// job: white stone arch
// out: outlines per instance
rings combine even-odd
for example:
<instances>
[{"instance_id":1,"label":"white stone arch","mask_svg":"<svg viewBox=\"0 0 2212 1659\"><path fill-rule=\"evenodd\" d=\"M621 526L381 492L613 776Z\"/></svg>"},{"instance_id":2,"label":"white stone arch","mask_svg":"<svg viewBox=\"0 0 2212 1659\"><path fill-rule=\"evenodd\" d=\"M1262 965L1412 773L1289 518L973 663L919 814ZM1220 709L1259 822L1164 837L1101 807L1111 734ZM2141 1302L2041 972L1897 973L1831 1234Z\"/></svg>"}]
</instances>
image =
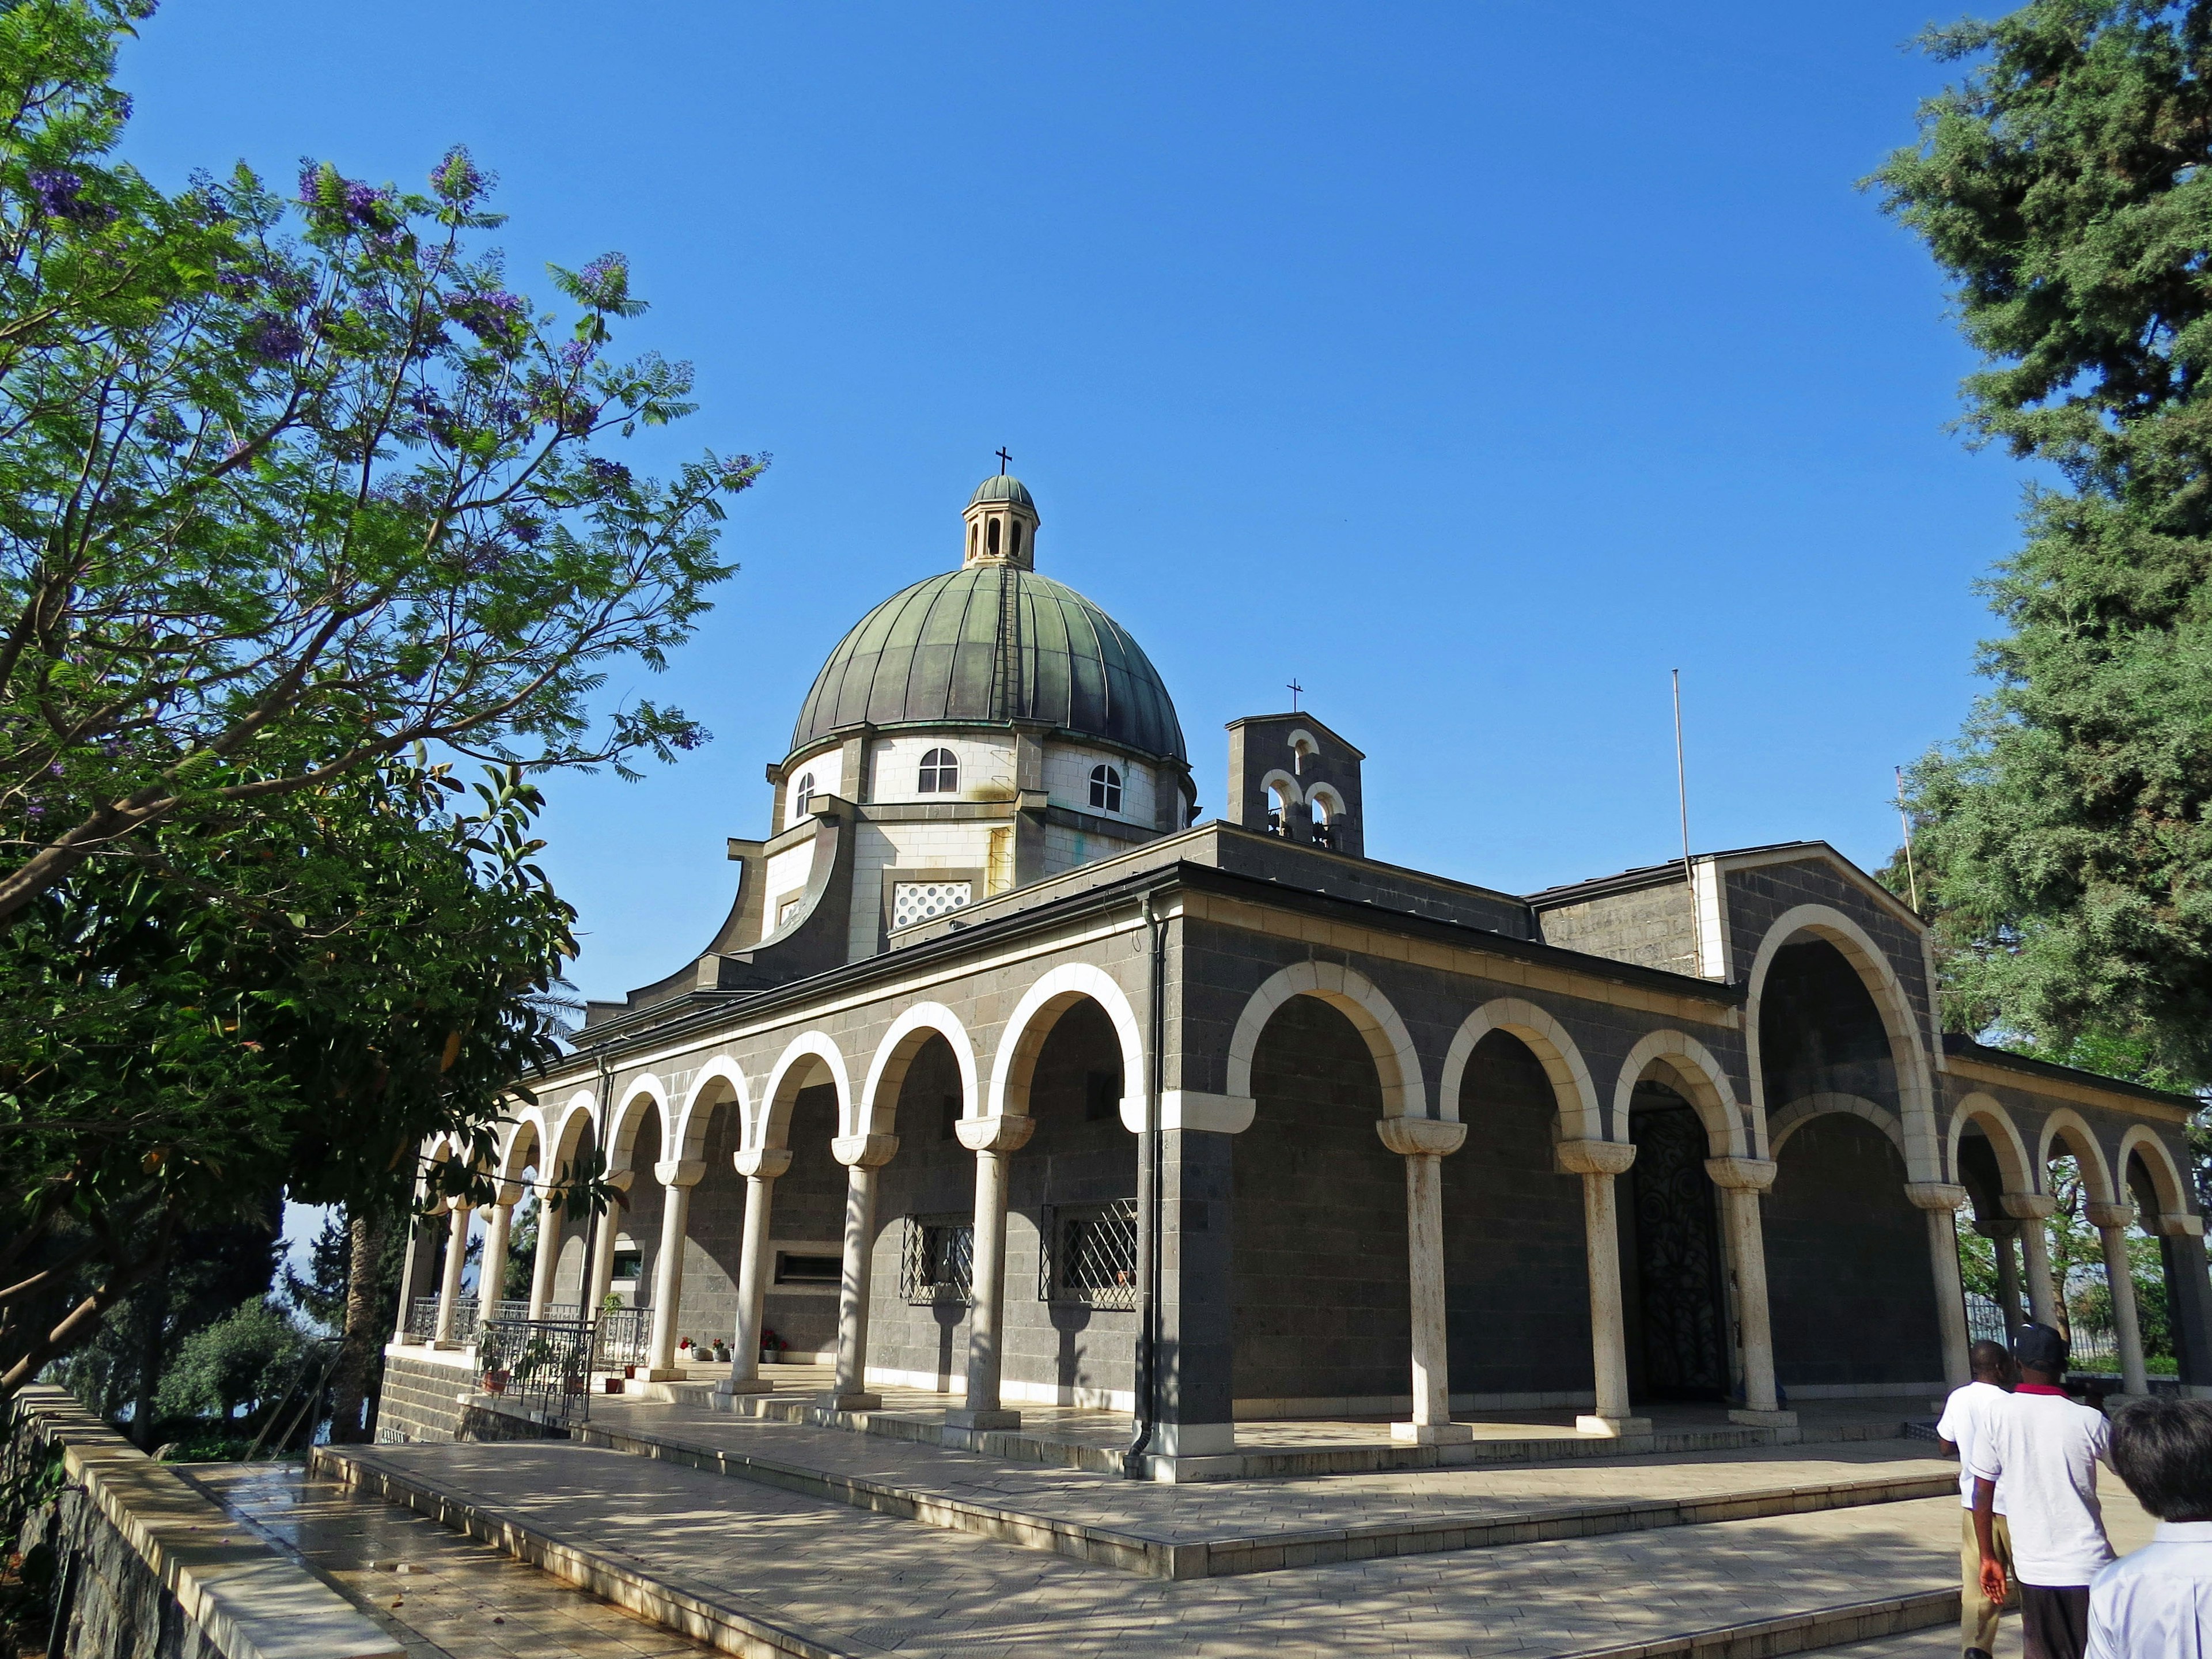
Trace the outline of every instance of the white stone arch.
<instances>
[{"instance_id":1,"label":"white stone arch","mask_svg":"<svg viewBox=\"0 0 2212 1659\"><path fill-rule=\"evenodd\" d=\"M1801 933L1813 933L1837 948L1859 975L1884 1024L1898 1078L1904 1153L1909 1180L1934 1182L1942 1179L1932 1073L1911 1005L1888 958L1858 922L1830 905L1806 904L1793 908L1778 919L1761 940L1750 975L1745 1022L1750 1085L1754 1112L1760 1120L1760 1138L1772 1146L1771 1127L1765 1125L1765 1092L1759 1034L1760 1007L1765 981L1777 952Z\"/></svg>"},{"instance_id":2,"label":"white stone arch","mask_svg":"<svg viewBox=\"0 0 2212 1659\"><path fill-rule=\"evenodd\" d=\"M1310 731L1303 727L1296 727L1291 730L1285 739L1286 744L1300 761L1308 754L1318 754L1320 747L1317 740Z\"/></svg>"},{"instance_id":3,"label":"white stone arch","mask_svg":"<svg viewBox=\"0 0 2212 1659\"><path fill-rule=\"evenodd\" d=\"M1272 790L1277 793L1282 803L1282 810L1287 812L1291 808L1304 804L1304 792L1297 781L1290 774L1279 769L1272 769L1260 781L1262 792Z\"/></svg>"},{"instance_id":4,"label":"white stone arch","mask_svg":"<svg viewBox=\"0 0 2212 1659\"><path fill-rule=\"evenodd\" d=\"M933 1035L942 1036L952 1050L959 1073L963 1117L975 1115L978 1099L978 1064L973 1041L958 1017L941 1003L924 1002L909 1006L897 1016L875 1049L861 1093L857 1122L842 1125L843 1133L894 1133L896 1103L909 1066ZM1132 1079L1125 1074L1123 1092L1130 1092Z\"/></svg>"},{"instance_id":5,"label":"white stone arch","mask_svg":"<svg viewBox=\"0 0 2212 1659\"><path fill-rule=\"evenodd\" d=\"M1267 979L1248 1000L1231 1036L1228 1054L1227 1092L1231 1097L1251 1097L1253 1066L1261 1032L1276 1011L1296 996L1310 995L1327 1003L1346 1016L1358 1032L1376 1067L1385 1116L1425 1117L1429 1115L1424 1078L1418 1054L1401 1016L1381 989L1356 970L1336 963L1310 960L1287 966Z\"/></svg>"},{"instance_id":6,"label":"white stone arch","mask_svg":"<svg viewBox=\"0 0 2212 1659\"><path fill-rule=\"evenodd\" d=\"M598 1145L598 1116L596 1098L589 1090L578 1090L549 1115L556 1128L549 1139L551 1162L547 1171L549 1179L556 1177L558 1170L576 1158L583 1136L588 1130Z\"/></svg>"},{"instance_id":7,"label":"white stone arch","mask_svg":"<svg viewBox=\"0 0 2212 1659\"><path fill-rule=\"evenodd\" d=\"M792 1040L776 1060L753 1110L755 1121L744 1144L748 1147L781 1147L787 1144L789 1119L795 1097L801 1088L826 1080L834 1086L836 1097L836 1121L841 1126L849 1119L851 1092L848 1071L839 1047L825 1032L809 1031Z\"/></svg>"},{"instance_id":8,"label":"white stone arch","mask_svg":"<svg viewBox=\"0 0 2212 1659\"><path fill-rule=\"evenodd\" d=\"M2056 1145L2063 1145L2064 1151L2074 1156L2088 1190L2087 1196L2090 1202L2108 1204L2117 1202L2112 1170L2102 1148L2087 1121L2069 1108L2058 1108L2047 1115L2039 1137L2036 1168L2039 1191L2048 1191L2048 1166Z\"/></svg>"},{"instance_id":9,"label":"white stone arch","mask_svg":"<svg viewBox=\"0 0 2212 1659\"><path fill-rule=\"evenodd\" d=\"M1856 1115L1871 1123L1883 1133L1911 1170L1905 1132L1896 1115L1877 1103L1857 1095L1820 1091L1791 1102L1775 1115L1770 1127L1768 1157L1778 1160L1783 1146L1796 1131L1814 1118L1832 1114Z\"/></svg>"},{"instance_id":10,"label":"white stone arch","mask_svg":"<svg viewBox=\"0 0 2212 1659\"><path fill-rule=\"evenodd\" d=\"M647 1113L657 1110L660 1119L662 1159L669 1157L672 1119L666 1089L657 1076L648 1073L635 1079L623 1094L612 1114L606 1138L607 1163L610 1171L634 1167L634 1153L638 1133Z\"/></svg>"},{"instance_id":11,"label":"white stone arch","mask_svg":"<svg viewBox=\"0 0 2212 1659\"><path fill-rule=\"evenodd\" d=\"M1020 998L1002 1033L993 1061L988 1096L988 1115L1028 1115L1030 1084L1038 1054L1060 1016L1077 1001L1087 998L1099 1004L1114 1026L1121 1054L1123 1097L1141 1099L1148 1080L1141 1029L1127 995L1118 982L1103 970L1088 963L1066 963L1048 970ZM963 1108L971 1113L981 1102L971 1095Z\"/></svg>"},{"instance_id":12,"label":"white stone arch","mask_svg":"<svg viewBox=\"0 0 2212 1659\"><path fill-rule=\"evenodd\" d=\"M2024 1139L2012 1117L2001 1103L1985 1092L1975 1091L1963 1097L1953 1112L1948 1139L1946 1167L1955 1182L1963 1134L1970 1121L1980 1127L1992 1146L2006 1192L2027 1195L2041 1190Z\"/></svg>"},{"instance_id":13,"label":"white stone arch","mask_svg":"<svg viewBox=\"0 0 2212 1659\"><path fill-rule=\"evenodd\" d=\"M1662 1067L1696 1109L1707 1132L1710 1154L1714 1157L1747 1157L1741 1114L1728 1076L1709 1051L1687 1034L1672 1028L1650 1032L1633 1046L1620 1068L1613 1097L1613 1120L1616 1139L1626 1139L1633 1088L1655 1065Z\"/></svg>"},{"instance_id":14,"label":"white stone arch","mask_svg":"<svg viewBox=\"0 0 2212 1659\"><path fill-rule=\"evenodd\" d=\"M1346 811L1345 802L1337 790L1327 783L1316 783L1307 792L1310 804L1320 809L1323 822L1333 823L1344 816Z\"/></svg>"},{"instance_id":15,"label":"white stone arch","mask_svg":"<svg viewBox=\"0 0 2212 1659\"><path fill-rule=\"evenodd\" d=\"M543 1109L531 1105L517 1114L501 1153L497 1167L501 1182L512 1182L520 1179L525 1170L535 1165L542 1176L550 1155L550 1136Z\"/></svg>"},{"instance_id":16,"label":"white stone arch","mask_svg":"<svg viewBox=\"0 0 2212 1659\"><path fill-rule=\"evenodd\" d=\"M716 1109L727 1103L737 1111L741 1143L751 1116L751 1100L741 1067L727 1055L718 1055L704 1063L696 1074L678 1114L677 1126L663 1157L670 1158L696 1159L703 1157L706 1136Z\"/></svg>"},{"instance_id":17,"label":"white stone arch","mask_svg":"<svg viewBox=\"0 0 2212 1659\"><path fill-rule=\"evenodd\" d=\"M2149 1175L2161 1218L2190 1214L2189 1187L2165 1141L2146 1125L2131 1124L2124 1134L2119 1147L2117 1168L2123 1191L2127 1189L2126 1176L2130 1158L2139 1153Z\"/></svg>"},{"instance_id":18,"label":"white stone arch","mask_svg":"<svg viewBox=\"0 0 2212 1659\"><path fill-rule=\"evenodd\" d=\"M1480 1006L1462 1024L1447 1050L1439 1085L1439 1114L1447 1120L1458 1120L1465 1071L1477 1045L1492 1031L1504 1031L1516 1037L1534 1054L1547 1073L1554 1091L1560 1139L1606 1139L1602 1109L1591 1074L1572 1037L1549 1012L1521 998L1500 998Z\"/></svg>"}]
</instances>

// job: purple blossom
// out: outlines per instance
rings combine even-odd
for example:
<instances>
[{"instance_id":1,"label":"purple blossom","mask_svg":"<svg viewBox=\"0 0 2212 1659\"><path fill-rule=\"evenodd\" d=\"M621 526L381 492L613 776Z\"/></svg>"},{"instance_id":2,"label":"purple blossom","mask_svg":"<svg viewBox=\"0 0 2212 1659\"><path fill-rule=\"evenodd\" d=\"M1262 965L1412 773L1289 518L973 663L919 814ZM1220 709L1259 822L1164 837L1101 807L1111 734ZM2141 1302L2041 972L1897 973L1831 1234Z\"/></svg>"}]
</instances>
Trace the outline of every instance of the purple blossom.
<instances>
[{"instance_id":1,"label":"purple blossom","mask_svg":"<svg viewBox=\"0 0 2212 1659\"><path fill-rule=\"evenodd\" d=\"M511 342L526 312L526 301L520 296L500 289L458 295L448 306L448 315L487 344Z\"/></svg>"},{"instance_id":2,"label":"purple blossom","mask_svg":"<svg viewBox=\"0 0 2212 1659\"><path fill-rule=\"evenodd\" d=\"M586 458L583 465L587 477L594 483L605 485L627 486L632 480L631 471L623 464L597 456Z\"/></svg>"},{"instance_id":3,"label":"purple blossom","mask_svg":"<svg viewBox=\"0 0 2212 1659\"><path fill-rule=\"evenodd\" d=\"M522 509L510 507L501 510L501 528L516 541L526 546L534 546L543 535L544 527L543 520L534 514Z\"/></svg>"},{"instance_id":4,"label":"purple blossom","mask_svg":"<svg viewBox=\"0 0 2212 1659\"><path fill-rule=\"evenodd\" d=\"M27 181L42 214L47 217L78 223L102 222L108 216L106 210L81 198L84 181L78 173L66 169L32 168L27 173Z\"/></svg>"},{"instance_id":5,"label":"purple blossom","mask_svg":"<svg viewBox=\"0 0 2212 1659\"><path fill-rule=\"evenodd\" d=\"M431 176L433 187L443 199L450 201L467 201L483 192L489 182L483 174L476 167L467 149L461 146L456 146L448 151Z\"/></svg>"},{"instance_id":6,"label":"purple blossom","mask_svg":"<svg viewBox=\"0 0 2212 1659\"><path fill-rule=\"evenodd\" d=\"M626 283L628 271L627 257L620 253L609 253L599 257L585 265L578 274L580 284L589 289L599 289L613 279Z\"/></svg>"},{"instance_id":7,"label":"purple blossom","mask_svg":"<svg viewBox=\"0 0 2212 1659\"><path fill-rule=\"evenodd\" d=\"M571 372L580 372L596 356L596 349L591 343L580 340L572 340L563 343L558 349L556 355L562 364Z\"/></svg>"},{"instance_id":8,"label":"purple blossom","mask_svg":"<svg viewBox=\"0 0 2212 1659\"><path fill-rule=\"evenodd\" d=\"M529 412L520 402L507 397L494 397L487 401L486 414L496 425L510 427L522 423Z\"/></svg>"},{"instance_id":9,"label":"purple blossom","mask_svg":"<svg viewBox=\"0 0 2212 1659\"><path fill-rule=\"evenodd\" d=\"M270 362L286 362L296 359L306 348L306 334L291 319L279 314L264 313L251 320L242 337L243 347L251 354Z\"/></svg>"}]
</instances>

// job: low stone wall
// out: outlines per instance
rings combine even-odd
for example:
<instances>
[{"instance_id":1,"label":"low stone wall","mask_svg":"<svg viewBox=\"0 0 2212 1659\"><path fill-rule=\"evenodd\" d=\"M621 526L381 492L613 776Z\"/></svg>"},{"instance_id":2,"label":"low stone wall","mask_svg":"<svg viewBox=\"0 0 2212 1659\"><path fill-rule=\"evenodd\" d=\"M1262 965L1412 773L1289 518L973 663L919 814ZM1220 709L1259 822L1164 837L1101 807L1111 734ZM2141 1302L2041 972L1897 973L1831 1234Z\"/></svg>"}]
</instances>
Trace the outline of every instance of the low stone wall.
<instances>
[{"instance_id":1,"label":"low stone wall","mask_svg":"<svg viewBox=\"0 0 2212 1659\"><path fill-rule=\"evenodd\" d=\"M58 1492L39 1492L27 1515L6 1516L26 1554L42 1547L53 1553L57 1617L67 1624L60 1652L75 1659L404 1659L404 1649L299 1564L231 1516L173 1469L155 1462L59 1389L33 1386L20 1391L11 1412L6 1462L10 1477L43 1464L58 1446L63 1483Z\"/></svg>"},{"instance_id":2,"label":"low stone wall","mask_svg":"<svg viewBox=\"0 0 2212 1659\"><path fill-rule=\"evenodd\" d=\"M465 1351L437 1351L418 1345L392 1344L386 1347L376 1420L378 1441L448 1443L461 1437L460 1395L473 1391L475 1382L473 1355Z\"/></svg>"}]
</instances>

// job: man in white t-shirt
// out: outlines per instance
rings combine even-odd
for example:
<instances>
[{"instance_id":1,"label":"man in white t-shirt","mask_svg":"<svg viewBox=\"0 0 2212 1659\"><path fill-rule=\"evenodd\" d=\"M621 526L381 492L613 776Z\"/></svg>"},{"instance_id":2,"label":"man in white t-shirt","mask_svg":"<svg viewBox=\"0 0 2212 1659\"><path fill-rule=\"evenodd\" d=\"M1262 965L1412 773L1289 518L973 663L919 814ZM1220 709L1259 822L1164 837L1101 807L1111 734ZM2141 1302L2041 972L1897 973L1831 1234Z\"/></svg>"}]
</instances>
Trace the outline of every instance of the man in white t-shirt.
<instances>
[{"instance_id":1,"label":"man in white t-shirt","mask_svg":"<svg viewBox=\"0 0 2212 1659\"><path fill-rule=\"evenodd\" d=\"M2004 1482L2013 1562L2020 1594L2026 1659L2084 1659L2087 1639L2090 1581L2114 1556L2105 1533L2097 1492L2096 1464L2110 1462L2110 1428L2102 1414L2070 1401L2062 1388L2069 1344L2053 1328L2030 1323L2019 1333L2014 1350L2023 1378L2001 1409L1990 1413L1986 1432L1967 1466L1975 1477L1975 1517L1983 1591L2002 1601L2009 1576L1994 1552L1994 1499L1998 1480Z\"/></svg>"},{"instance_id":2,"label":"man in white t-shirt","mask_svg":"<svg viewBox=\"0 0 2212 1659\"><path fill-rule=\"evenodd\" d=\"M2160 1519L2153 1541L2099 1571L2090 1588L2088 1659L2196 1659L2212 1651L2212 1401L2154 1396L2130 1401L2117 1412L2112 1425L2112 1465L2143 1508Z\"/></svg>"},{"instance_id":3,"label":"man in white t-shirt","mask_svg":"<svg viewBox=\"0 0 2212 1659\"><path fill-rule=\"evenodd\" d=\"M1974 1342L1969 1352L1973 1380L1949 1394L1936 1431L1948 1451L1960 1459L1961 1521L1961 1646L1963 1659L1992 1659L2002 1598L1993 1600L1983 1594L1980 1572L1981 1552L1973 1516L1975 1478L1970 1468L1973 1454L1987 1437L1990 1415L2007 1402L2017 1376L2011 1356L2001 1344L1985 1340ZM2012 1560L2004 1490L2000 1481L1993 1498L1990 1531L1993 1556L2009 1575Z\"/></svg>"}]
</instances>

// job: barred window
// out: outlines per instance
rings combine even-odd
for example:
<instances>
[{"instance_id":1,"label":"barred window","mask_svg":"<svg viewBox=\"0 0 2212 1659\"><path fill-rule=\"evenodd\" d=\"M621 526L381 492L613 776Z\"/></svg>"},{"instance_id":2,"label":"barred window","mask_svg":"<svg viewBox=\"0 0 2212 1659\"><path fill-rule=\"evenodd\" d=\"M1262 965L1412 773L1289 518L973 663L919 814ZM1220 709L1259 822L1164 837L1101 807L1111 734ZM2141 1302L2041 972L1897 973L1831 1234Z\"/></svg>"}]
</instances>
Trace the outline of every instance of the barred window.
<instances>
[{"instance_id":1,"label":"barred window","mask_svg":"<svg viewBox=\"0 0 2212 1659\"><path fill-rule=\"evenodd\" d=\"M965 1304L970 1300L973 1247L973 1218L969 1214L908 1216L902 1252L901 1298L909 1304Z\"/></svg>"},{"instance_id":2,"label":"barred window","mask_svg":"<svg viewBox=\"0 0 2212 1659\"><path fill-rule=\"evenodd\" d=\"M1092 769L1090 780L1090 800L1092 806L1113 812L1121 811L1122 781L1120 773L1112 766L1102 763Z\"/></svg>"},{"instance_id":3,"label":"barred window","mask_svg":"<svg viewBox=\"0 0 2212 1659\"><path fill-rule=\"evenodd\" d=\"M958 787L958 764L956 756L949 748L939 747L925 752L920 765L917 788L920 793L955 793Z\"/></svg>"},{"instance_id":4,"label":"barred window","mask_svg":"<svg viewBox=\"0 0 2212 1659\"><path fill-rule=\"evenodd\" d=\"M965 880L952 881L915 882L895 881L893 886L891 927L902 928L965 907L972 901L972 883Z\"/></svg>"},{"instance_id":5,"label":"barred window","mask_svg":"<svg viewBox=\"0 0 2212 1659\"><path fill-rule=\"evenodd\" d=\"M1100 1309L1134 1309L1138 1298L1136 1200L1133 1197L1099 1204L1052 1206L1047 1210L1039 1277L1039 1300L1085 1304Z\"/></svg>"}]
</instances>

